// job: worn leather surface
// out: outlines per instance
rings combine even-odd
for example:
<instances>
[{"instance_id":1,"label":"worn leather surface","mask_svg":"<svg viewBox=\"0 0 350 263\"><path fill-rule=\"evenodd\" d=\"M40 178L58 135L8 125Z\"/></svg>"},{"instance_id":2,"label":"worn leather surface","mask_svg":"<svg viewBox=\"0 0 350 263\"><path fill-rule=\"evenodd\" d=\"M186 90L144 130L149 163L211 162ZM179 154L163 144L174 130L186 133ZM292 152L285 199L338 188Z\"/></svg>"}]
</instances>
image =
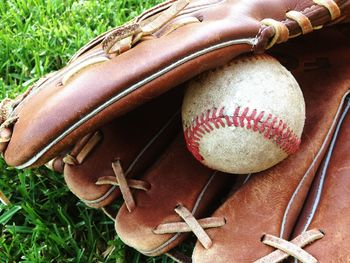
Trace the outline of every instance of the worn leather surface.
<instances>
[{"instance_id":1,"label":"worn leather surface","mask_svg":"<svg viewBox=\"0 0 350 263\"><path fill-rule=\"evenodd\" d=\"M174 141L163 155L159 159L145 174L141 179L151 184L151 189L148 191L134 191L134 197L137 205L133 212L129 212L124 204L120 209L115 222L116 230L118 235L124 243L136 249L142 253L149 256L153 256L162 254L181 243L189 234L154 234L153 231L157 226L164 223L183 222L174 210L177 205L184 205L198 219L208 216L214 202L222 197L224 187L232 184L234 178L230 175L226 175L209 169L202 165L187 151L183 136L181 133Z\"/></svg>"},{"instance_id":2,"label":"worn leather surface","mask_svg":"<svg viewBox=\"0 0 350 263\"><path fill-rule=\"evenodd\" d=\"M112 161L120 160L122 167L127 178L133 178L142 175L145 169L155 161L159 155L181 129L181 124L179 111L181 107L182 93L180 88L176 92L172 91L113 121L99 129L102 139L93 149L81 164L74 165L66 164L63 171L66 182L71 191L88 205L96 208L105 206L111 204L120 194L119 188L108 185L95 185L99 178L108 176L115 177L112 167Z\"/></svg>"},{"instance_id":3,"label":"worn leather surface","mask_svg":"<svg viewBox=\"0 0 350 263\"><path fill-rule=\"evenodd\" d=\"M319 165L324 156L340 114L344 109L344 96L349 92L350 86L350 39L346 27L339 29L320 32L305 38L291 41L279 49L272 50L272 54L279 58L291 70L302 88L306 102L306 121L299 152L293 155L278 165L266 171L254 175L212 215L215 216L224 216L228 223L222 228L213 229L206 231L213 240L213 246L207 250L197 243L193 256L194 262L252 262L270 253L273 249L261 242L261 237L265 234L270 234L289 240L307 194ZM312 247L320 253L324 253L325 260L320 262L338 262L331 259L330 251L341 250L343 245L331 243L339 241L338 237L329 236L327 244L317 250L317 243ZM337 218L338 217L334 214L323 221L315 221L319 228L326 227L330 228L330 235L336 231L346 228L348 224ZM337 193L333 188L332 195L342 197L337 203L340 209L346 205L343 200L348 195ZM332 229L332 220L339 221L338 230ZM323 217L322 211L318 216ZM336 247L328 248L334 244ZM342 152L346 151L345 146ZM332 38L332 42L327 41Z\"/></svg>"},{"instance_id":4,"label":"worn leather surface","mask_svg":"<svg viewBox=\"0 0 350 263\"><path fill-rule=\"evenodd\" d=\"M101 50L100 40L96 40L96 45L89 46L69 65L35 88L23 102L14 109L13 116L20 117L13 128L12 138L3 156L9 165L21 167L36 166L44 163L53 158L67 146L72 144L84 135L107 123L114 118L127 112L141 104L204 71L224 64L240 54L250 52L263 52L274 35L274 29L270 26L263 26L260 21L270 17L287 25L291 35L298 35L302 30L296 22L286 18L286 12L293 10L300 11L310 19L312 25L316 27L329 24L331 20L328 10L315 4L310 0L272 0L266 1L254 0L250 1L240 0L194 0L175 18L154 34L152 39L143 41L119 56L107 57ZM65 86L60 81L72 64L81 62L91 55L98 53L110 60L87 68L76 74ZM165 29L184 17L196 17L200 22L182 26L168 35L162 35ZM338 0L336 2L342 11L342 16L332 23L349 21L350 1Z\"/></svg>"},{"instance_id":5,"label":"worn leather surface","mask_svg":"<svg viewBox=\"0 0 350 263\"><path fill-rule=\"evenodd\" d=\"M120 196L120 190L110 185L99 186L95 184L99 178L107 176L115 177L112 167L112 161L120 160L128 178L136 177L140 180L147 182L151 187L149 191L137 190L133 189L132 193L136 203L136 209L130 213L123 204L116 219L116 229L119 237L130 246L149 256L158 255L166 252L181 243L189 234L174 234L156 235L152 231L158 224L183 221L173 210L179 204L185 205L199 219L212 212L212 204L223 196L224 190L237 180L231 176L216 172L201 165L187 150L181 129L180 112L178 108L181 104L182 92L179 86L179 92L172 91L119 118L104 126L100 130L103 136L102 141L98 144L81 164L76 165L64 164L64 176L70 190L88 205L97 208L113 205L114 201ZM154 141L155 134L159 136ZM160 129L164 129L160 135ZM169 140L172 142L169 148ZM174 113L179 113L174 117ZM166 124L166 128L162 127Z\"/></svg>"},{"instance_id":6,"label":"worn leather surface","mask_svg":"<svg viewBox=\"0 0 350 263\"><path fill-rule=\"evenodd\" d=\"M347 104L347 112L344 116L344 120L339 128L339 132L334 139L334 143L329 148L315 179L302 213L297 224L293 235L296 236L302 232L311 229L320 229L326 234L323 238L306 247L305 250L316 258L320 263L327 262L332 262L343 263L350 262L350 242L348 242L348 237L350 233L350 226L349 228L350 217L349 207L350 179L350 114L349 110L350 106L350 97L348 97Z\"/></svg>"}]
</instances>

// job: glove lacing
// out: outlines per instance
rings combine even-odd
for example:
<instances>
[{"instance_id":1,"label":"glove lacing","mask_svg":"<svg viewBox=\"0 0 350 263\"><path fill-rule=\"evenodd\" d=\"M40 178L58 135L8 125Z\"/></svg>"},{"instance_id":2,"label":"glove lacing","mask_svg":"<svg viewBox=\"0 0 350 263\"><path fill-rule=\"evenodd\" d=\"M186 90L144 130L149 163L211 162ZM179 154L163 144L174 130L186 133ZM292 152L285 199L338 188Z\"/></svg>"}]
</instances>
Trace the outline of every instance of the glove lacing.
<instances>
[{"instance_id":1,"label":"glove lacing","mask_svg":"<svg viewBox=\"0 0 350 263\"><path fill-rule=\"evenodd\" d=\"M212 246L213 242L209 236L205 231L205 229L221 227L226 224L225 218L221 217L210 217L202 219L197 220L191 212L184 206L180 204L176 206L175 211L185 222L164 223L157 226L153 231L154 234L173 234L178 233L193 232L196 237L197 237L198 241L202 244L204 248L208 249Z\"/></svg>"},{"instance_id":2,"label":"glove lacing","mask_svg":"<svg viewBox=\"0 0 350 263\"><path fill-rule=\"evenodd\" d=\"M178 233L193 232L204 247L207 249L212 246L212 241L204 229L220 227L226 224L226 218L214 217L197 220L189 210L184 205L178 204L174 210L185 222L164 223L157 226L153 231L153 233L158 235L165 234L173 234ZM136 203L132 195L131 188L139 190L148 191L151 187L148 182L140 180L126 179L126 178L121 167L120 161L119 160L112 163L112 167L116 177L108 176L99 178L96 184L99 185L114 185L119 187L123 197L127 209L130 213L136 208Z\"/></svg>"},{"instance_id":3,"label":"glove lacing","mask_svg":"<svg viewBox=\"0 0 350 263\"><path fill-rule=\"evenodd\" d=\"M127 208L129 212L133 211L137 207L131 192L131 188L134 189L148 191L150 188L150 184L144 181L131 179L127 179L121 165L120 159L112 162L112 168L114 172L115 176L107 176L98 178L96 185L110 185L119 187ZM78 165L83 163L86 158L101 140L103 136L101 132L97 130L97 132L89 134L82 138L75 146L70 153L66 155L63 159L63 163L71 165ZM54 165L55 159L48 164L48 165L51 170ZM108 216L114 220L113 216L104 209L103 210Z\"/></svg>"},{"instance_id":4,"label":"glove lacing","mask_svg":"<svg viewBox=\"0 0 350 263\"><path fill-rule=\"evenodd\" d=\"M269 42L264 49L269 49L276 44L286 42L288 39L296 37L301 34L305 35L315 30L321 29L324 25L314 25L310 19L307 15L300 11L290 10L292 11L287 12L286 15L287 20L283 21L279 21L271 18L266 18L259 22L264 26L273 28L274 32ZM313 0L316 6L320 6L328 10L331 22L341 18L341 10L338 4L333 0ZM296 22L300 29L295 32L291 32L287 25L290 21Z\"/></svg>"},{"instance_id":5,"label":"glove lacing","mask_svg":"<svg viewBox=\"0 0 350 263\"><path fill-rule=\"evenodd\" d=\"M291 256L303 263L318 263L317 259L315 258L304 250L302 248L306 246L319 239L323 238L325 234L320 230L314 229L302 233L302 234L290 241L287 241L277 237L267 234L262 237L261 242L269 246L276 248L277 250L262 258L253 263L275 263L280 262L286 259Z\"/></svg>"},{"instance_id":6,"label":"glove lacing","mask_svg":"<svg viewBox=\"0 0 350 263\"><path fill-rule=\"evenodd\" d=\"M102 42L102 48L106 54L122 53L128 50L140 40L143 38L151 35L162 27L172 19L178 15L190 2L190 0L177 0L179 1L170 0L149 10L142 14L133 21L123 26L119 27L107 34Z\"/></svg>"},{"instance_id":7,"label":"glove lacing","mask_svg":"<svg viewBox=\"0 0 350 263\"><path fill-rule=\"evenodd\" d=\"M222 227L227 223L224 217L210 217L197 220L193 214L182 204L178 204L173 211L178 214L183 221L184 222L174 222L161 224L155 227L152 231L156 235L192 232L194 233L201 244L208 250L212 245L212 241L204 229ZM126 207L129 212L132 212L137 206L136 202L132 194L132 189L138 190L147 191L152 187L148 182L141 180L127 179L125 173L122 168L120 160L112 161L112 166L115 176L107 176L98 178L96 185L107 185L118 186L121 192ZM69 153L63 159L63 163L71 165L78 165L83 163L86 158L101 140L103 136L101 132L97 130L97 132L89 134L82 138ZM105 214L114 221L115 218L106 206L102 208L102 209ZM55 167L55 159L48 164L49 168ZM212 179L215 174L211 177Z\"/></svg>"},{"instance_id":8,"label":"glove lacing","mask_svg":"<svg viewBox=\"0 0 350 263\"><path fill-rule=\"evenodd\" d=\"M185 222L164 223L157 226L153 231L153 233L158 235L165 234L173 234L178 233L193 232L204 247L207 249L212 246L212 241L204 229L220 227L226 224L226 218L214 217L197 220L189 210L184 205L178 204L174 210ZM148 182L140 180L126 179L119 160L112 162L112 167L116 177L110 176L99 178L96 184L99 185L110 185L119 186L121 192L127 209L131 213L136 207L136 203L131 192L131 188L139 190L147 191L152 187Z\"/></svg>"},{"instance_id":9,"label":"glove lacing","mask_svg":"<svg viewBox=\"0 0 350 263\"><path fill-rule=\"evenodd\" d=\"M180 204L175 207L174 211L185 221L183 222L177 222L160 224L155 228L153 229L153 233L158 235L190 232L194 233L205 248L210 248L212 244L212 241L204 229L220 227L226 224L225 218L214 217L201 219L197 220L185 206ZM120 190L127 209L131 213L136 207L136 202L133 197L131 189L147 191L152 187L148 182L141 180L127 179L125 173L122 168L120 160L112 161L112 166L115 176L107 176L98 178L96 185L107 185L118 186ZM97 132L87 135L77 143L70 153L63 158L64 163L72 165L78 165L82 163L89 154L102 139L102 133L98 130ZM115 219L107 208L102 208L106 215L113 220ZM51 162L51 167L54 166Z\"/></svg>"},{"instance_id":10,"label":"glove lacing","mask_svg":"<svg viewBox=\"0 0 350 263\"><path fill-rule=\"evenodd\" d=\"M129 212L132 212L136 207L136 203L133 197L131 192L131 188L139 190L148 191L151 187L149 183L141 180L127 179L126 178L121 166L120 160L112 162L112 167L115 174L115 177L112 176L100 177L96 183L98 185L108 185L119 186L122 195L126 206Z\"/></svg>"}]
</instances>

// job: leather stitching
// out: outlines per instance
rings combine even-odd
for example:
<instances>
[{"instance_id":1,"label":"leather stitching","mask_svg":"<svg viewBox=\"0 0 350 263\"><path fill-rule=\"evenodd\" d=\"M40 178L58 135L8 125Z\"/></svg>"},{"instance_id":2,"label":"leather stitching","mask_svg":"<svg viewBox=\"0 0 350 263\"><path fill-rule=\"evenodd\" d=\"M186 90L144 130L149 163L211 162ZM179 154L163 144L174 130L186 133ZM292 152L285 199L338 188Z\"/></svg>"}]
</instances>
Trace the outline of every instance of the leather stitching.
<instances>
[{"instance_id":1,"label":"leather stitching","mask_svg":"<svg viewBox=\"0 0 350 263\"><path fill-rule=\"evenodd\" d=\"M322 153L329 144L326 142L329 142L331 136L332 136L342 112L343 104L344 106L346 96L350 95L350 91L349 91L345 93L336 113L332 124L328 131L323 143L322 144L317 153L316 153L312 163L310 165L304 175L301 179L298 185L292 195L289 201L285 210L281 225L280 236L281 238L285 236L285 230L288 220L288 218L292 209L293 205L301 191L306 182L309 177L310 176L314 176L314 170L319 158L323 158L323 157Z\"/></svg>"}]
</instances>

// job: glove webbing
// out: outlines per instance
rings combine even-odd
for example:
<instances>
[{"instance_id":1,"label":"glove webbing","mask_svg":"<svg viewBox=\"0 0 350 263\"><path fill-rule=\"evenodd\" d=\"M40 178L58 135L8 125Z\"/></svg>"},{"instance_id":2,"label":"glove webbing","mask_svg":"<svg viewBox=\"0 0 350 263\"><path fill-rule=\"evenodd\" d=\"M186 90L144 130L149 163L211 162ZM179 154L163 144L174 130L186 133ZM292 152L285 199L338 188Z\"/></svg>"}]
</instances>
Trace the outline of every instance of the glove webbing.
<instances>
[{"instance_id":1,"label":"glove webbing","mask_svg":"<svg viewBox=\"0 0 350 263\"><path fill-rule=\"evenodd\" d=\"M168 2L173 4L169 6L165 10L148 18L143 21L136 21L128 25L120 27L114 30L108 34L102 42L102 47L106 54L120 53L124 52L129 49L144 36L148 36L155 32L171 20L189 4L190 0L180 0L175 2L173 0Z\"/></svg>"},{"instance_id":2,"label":"glove webbing","mask_svg":"<svg viewBox=\"0 0 350 263\"><path fill-rule=\"evenodd\" d=\"M275 263L280 262L286 259L290 256L292 256L300 261L304 263L317 263L318 261L311 255L304 250L302 248L310 244L315 241L324 237L324 233L320 230L316 229L312 229L314 230L307 231L303 233L291 241L287 241L277 237L267 234L262 237L262 242L265 244L278 249L266 256L254 262L255 263Z\"/></svg>"}]
</instances>

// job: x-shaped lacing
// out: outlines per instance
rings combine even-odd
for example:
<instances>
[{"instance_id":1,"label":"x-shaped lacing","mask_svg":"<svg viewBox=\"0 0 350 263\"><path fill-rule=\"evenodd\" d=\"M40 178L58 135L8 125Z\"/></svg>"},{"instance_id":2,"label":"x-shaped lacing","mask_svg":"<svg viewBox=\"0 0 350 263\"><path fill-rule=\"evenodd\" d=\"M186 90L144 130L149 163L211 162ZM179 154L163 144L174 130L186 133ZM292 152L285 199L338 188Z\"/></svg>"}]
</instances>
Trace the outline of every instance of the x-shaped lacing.
<instances>
[{"instance_id":1,"label":"x-shaped lacing","mask_svg":"<svg viewBox=\"0 0 350 263\"><path fill-rule=\"evenodd\" d=\"M135 209L136 203L132 195L131 190L132 189L142 190L147 191L150 189L150 184L146 182L141 180L127 179L121 165L120 159L112 162L112 168L114 172L115 176L107 176L101 177L97 180L96 185L107 185L118 186L125 202L125 204L129 212L131 212ZM76 144L71 153L66 155L63 160L65 164L76 165L83 163L86 158L101 140L103 136L101 132L97 130L97 132L87 135Z\"/></svg>"},{"instance_id":2,"label":"x-shaped lacing","mask_svg":"<svg viewBox=\"0 0 350 263\"><path fill-rule=\"evenodd\" d=\"M275 263L280 262L286 259L291 256L304 263L318 263L317 259L315 258L304 250L302 248L310 244L315 241L324 237L324 233L320 230L314 229L302 233L302 234L290 241L287 241L283 239L267 234L262 237L262 242L267 245L279 249L262 258L253 263Z\"/></svg>"},{"instance_id":3,"label":"x-shaped lacing","mask_svg":"<svg viewBox=\"0 0 350 263\"><path fill-rule=\"evenodd\" d=\"M100 177L96 183L98 185L113 185L119 187L124 200L126 206L129 212L132 212L136 207L136 203L132 194L131 188L145 191L148 191L151 187L149 183L145 181L139 180L130 179L126 179L125 174L121 166L120 160L112 162L112 166L115 176L116 177L110 176Z\"/></svg>"},{"instance_id":4,"label":"x-shaped lacing","mask_svg":"<svg viewBox=\"0 0 350 263\"><path fill-rule=\"evenodd\" d=\"M204 229L210 228L221 227L226 223L224 218L213 217L197 220L187 208L182 205L178 205L175 209L175 211L185 222L166 223L160 225L152 231L156 234L167 234L176 233L193 232L205 248L210 248L212 244L211 240ZM115 176L109 176L101 177L97 180L96 185L109 185L118 186L122 195L127 209L131 213L136 207L136 203L132 194L132 189L147 191L150 189L151 185L146 181L131 179L127 179L121 165L120 159L111 163ZM102 132L96 132L86 136L78 142L72 151L64 158L64 162L73 165L81 164L92 150L102 139ZM103 210L108 216L114 220L113 217L105 207Z\"/></svg>"},{"instance_id":5,"label":"x-shaped lacing","mask_svg":"<svg viewBox=\"0 0 350 263\"><path fill-rule=\"evenodd\" d=\"M212 241L208 235L204 230L210 228L215 228L220 227L226 224L225 218L221 217L211 217L197 220L189 210L185 206L181 205L177 205L175 209L174 209L177 214L184 220L184 222L164 223L157 226L153 231L154 234L171 234L178 233L193 232L196 236L199 242L208 250L212 245Z\"/></svg>"}]
</instances>

